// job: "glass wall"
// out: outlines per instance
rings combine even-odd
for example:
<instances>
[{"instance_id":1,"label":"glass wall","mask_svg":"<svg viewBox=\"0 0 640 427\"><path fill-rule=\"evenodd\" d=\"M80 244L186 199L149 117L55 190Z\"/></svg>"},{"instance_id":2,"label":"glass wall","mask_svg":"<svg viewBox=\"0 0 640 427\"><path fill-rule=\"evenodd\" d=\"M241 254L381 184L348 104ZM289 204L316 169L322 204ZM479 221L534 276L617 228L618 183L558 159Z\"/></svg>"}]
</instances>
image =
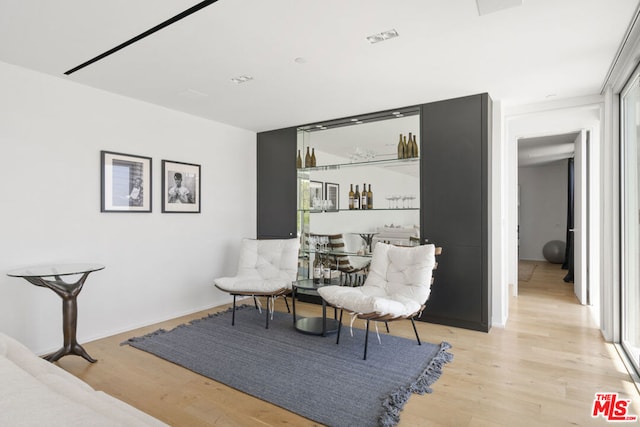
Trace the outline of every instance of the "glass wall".
<instances>
[{"instance_id":1,"label":"glass wall","mask_svg":"<svg viewBox=\"0 0 640 427\"><path fill-rule=\"evenodd\" d=\"M633 77L625 88L621 95L621 158L622 180L621 184L622 242L622 276L621 302L622 320L621 325L622 329L621 339L623 347L635 365L636 370L640 370L640 240L640 189L639 176L640 163L638 146L640 141L640 82L637 70Z\"/></svg>"}]
</instances>

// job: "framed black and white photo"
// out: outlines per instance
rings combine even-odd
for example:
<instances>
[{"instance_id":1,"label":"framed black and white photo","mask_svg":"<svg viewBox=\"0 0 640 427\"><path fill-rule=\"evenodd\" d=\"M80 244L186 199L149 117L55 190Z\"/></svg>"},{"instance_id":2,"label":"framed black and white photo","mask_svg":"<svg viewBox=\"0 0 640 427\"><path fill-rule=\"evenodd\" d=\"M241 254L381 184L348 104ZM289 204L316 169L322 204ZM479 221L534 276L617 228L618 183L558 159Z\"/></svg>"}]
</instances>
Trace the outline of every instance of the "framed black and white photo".
<instances>
[{"instance_id":1,"label":"framed black and white photo","mask_svg":"<svg viewBox=\"0 0 640 427\"><path fill-rule=\"evenodd\" d=\"M152 173L152 159L148 157L105 151L101 151L101 212L152 212L152 191L151 179Z\"/></svg>"},{"instance_id":2,"label":"framed black and white photo","mask_svg":"<svg viewBox=\"0 0 640 427\"><path fill-rule=\"evenodd\" d=\"M200 213L201 209L201 176L200 165L173 161L166 160L162 160L162 213Z\"/></svg>"},{"instance_id":3,"label":"framed black and white photo","mask_svg":"<svg viewBox=\"0 0 640 427\"><path fill-rule=\"evenodd\" d=\"M337 212L339 209L339 184L326 182L325 185L325 199L326 197L325 210L327 212Z\"/></svg>"},{"instance_id":4,"label":"framed black and white photo","mask_svg":"<svg viewBox=\"0 0 640 427\"><path fill-rule=\"evenodd\" d=\"M310 209L311 212L321 212L324 198L323 193L323 183L318 181L309 181L309 191L310 199L309 197Z\"/></svg>"}]
</instances>

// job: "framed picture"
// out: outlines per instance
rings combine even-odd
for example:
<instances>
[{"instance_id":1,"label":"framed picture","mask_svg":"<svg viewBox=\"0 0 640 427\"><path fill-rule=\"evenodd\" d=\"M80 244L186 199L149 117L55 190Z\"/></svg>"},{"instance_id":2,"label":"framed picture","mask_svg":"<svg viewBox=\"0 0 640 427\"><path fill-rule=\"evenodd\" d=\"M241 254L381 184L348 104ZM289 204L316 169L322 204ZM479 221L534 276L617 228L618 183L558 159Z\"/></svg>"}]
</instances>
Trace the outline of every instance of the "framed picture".
<instances>
[{"instance_id":1,"label":"framed picture","mask_svg":"<svg viewBox=\"0 0 640 427\"><path fill-rule=\"evenodd\" d=\"M151 182L152 170L152 159L148 157L105 151L101 151L101 212L152 212L152 187Z\"/></svg>"},{"instance_id":2,"label":"framed picture","mask_svg":"<svg viewBox=\"0 0 640 427\"><path fill-rule=\"evenodd\" d=\"M318 181L309 181L309 190L310 196L309 200L310 204L310 212L321 212L322 210L323 198L324 200L323 191L323 183Z\"/></svg>"},{"instance_id":3,"label":"framed picture","mask_svg":"<svg viewBox=\"0 0 640 427\"><path fill-rule=\"evenodd\" d=\"M325 195L326 201L325 212L337 212L339 209L339 184L331 183L326 182L325 185Z\"/></svg>"},{"instance_id":4,"label":"framed picture","mask_svg":"<svg viewBox=\"0 0 640 427\"><path fill-rule=\"evenodd\" d=\"M200 165L166 160L162 160L162 213L200 213L201 209L201 176Z\"/></svg>"}]
</instances>

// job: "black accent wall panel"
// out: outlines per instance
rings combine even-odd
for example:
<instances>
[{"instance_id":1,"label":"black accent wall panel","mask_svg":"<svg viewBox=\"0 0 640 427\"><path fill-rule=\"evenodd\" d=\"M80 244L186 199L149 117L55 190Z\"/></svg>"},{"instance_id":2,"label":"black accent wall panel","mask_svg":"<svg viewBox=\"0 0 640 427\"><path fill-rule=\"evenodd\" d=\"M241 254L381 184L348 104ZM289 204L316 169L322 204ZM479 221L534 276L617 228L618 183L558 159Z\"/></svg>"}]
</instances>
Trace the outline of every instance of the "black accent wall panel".
<instances>
[{"instance_id":1,"label":"black accent wall panel","mask_svg":"<svg viewBox=\"0 0 640 427\"><path fill-rule=\"evenodd\" d=\"M297 131L295 127L258 133L257 138L257 238L261 239L278 238L291 238L297 236L296 216L297 212L297 180L296 161Z\"/></svg>"},{"instance_id":2,"label":"black accent wall panel","mask_svg":"<svg viewBox=\"0 0 640 427\"><path fill-rule=\"evenodd\" d=\"M443 248L431 295L421 320L485 331L490 329L490 309L491 299L488 277L488 152L490 137L490 99L487 94L482 94L431 103L422 105L421 116L421 231L423 237Z\"/></svg>"}]
</instances>

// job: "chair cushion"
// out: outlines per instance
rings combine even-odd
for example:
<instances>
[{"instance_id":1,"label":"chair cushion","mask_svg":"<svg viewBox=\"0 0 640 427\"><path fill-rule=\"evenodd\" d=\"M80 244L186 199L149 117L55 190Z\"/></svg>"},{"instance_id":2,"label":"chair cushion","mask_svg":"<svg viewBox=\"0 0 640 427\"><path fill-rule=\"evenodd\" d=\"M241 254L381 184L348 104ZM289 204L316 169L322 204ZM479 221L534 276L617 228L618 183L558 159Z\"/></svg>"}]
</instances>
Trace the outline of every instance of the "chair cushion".
<instances>
[{"instance_id":1,"label":"chair cushion","mask_svg":"<svg viewBox=\"0 0 640 427\"><path fill-rule=\"evenodd\" d=\"M291 289L291 283L297 278L299 239L277 239L265 240L243 239L238 264L237 275L230 277L225 277L214 279L214 284L222 290L229 292L248 292L265 293L276 292L283 289Z\"/></svg>"},{"instance_id":2,"label":"chair cushion","mask_svg":"<svg viewBox=\"0 0 640 427\"><path fill-rule=\"evenodd\" d=\"M350 312L365 314L370 313L376 313L382 315L390 315L394 317L399 317L408 316L417 312L421 308L422 304L410 299L399 296L394 297L386 295L379 290L373 287L347 287L332 285L319 288L318 292L323 299L332 305L346 310Z\"/></svg>"},{"instance_id":3,"label":"chair cushion","mask_svg":"<svg viewBox=\"0 0 640 427\"><path fill-rule=\"evenodd\" d=\"M358 288L351 288L336 286L328 286L319 288L318 293L331 305L358 313L375 313L397 317L406 316L416 313L429 297L430 292L432 271L435 264L435 245L427 245L412 247L400 247L379 243L375 248L368 276L363 286Z\"/></svg>"},{"instance_id":4,"label":"chair cushion","mask_svg":"<svg viewBox=\"0 0 640 427\"><path fill-rule=\"evenodd\" d=\"M232 293L248 293L255 292L256 294L273 293L285 289L291 289L292 280L280 279L263 279L259 277L254 278L238 276L234 276L232 277L228 277L218 278L214 280L215 285L221 290Z\"/></svg>"}]
</instances>

